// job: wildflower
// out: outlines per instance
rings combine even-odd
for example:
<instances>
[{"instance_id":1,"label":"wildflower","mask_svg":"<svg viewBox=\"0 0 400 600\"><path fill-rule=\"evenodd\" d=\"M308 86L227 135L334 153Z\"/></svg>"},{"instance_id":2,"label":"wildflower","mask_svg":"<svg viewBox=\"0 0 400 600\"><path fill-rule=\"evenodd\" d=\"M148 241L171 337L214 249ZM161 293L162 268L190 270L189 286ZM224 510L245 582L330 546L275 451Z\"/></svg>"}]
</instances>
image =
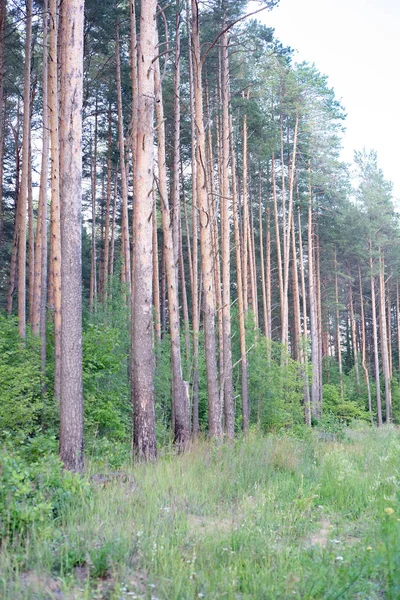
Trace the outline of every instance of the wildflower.
<instances>
[{"instance_id":1,"label":"wildflower","mask_svg":"<svg viewBox=\"0 0 400 600\"><path fill-rule=\"evenodd\" d=\"M384 509L384 512L388 515L390 516L391 515L395 512L393 508L389 507L388 507Z\"/></svg>"},{"instance_id":2,"label":"wildflower","mask_svg":"<svg viewBox=\"0 0 400 600\"><path fill-rule=\"evenodd\" d=\"M369 546L365 549L368 551L372 551L372 547L370 546Z\"/></svg>"},{"instance_id":3,"label":"wildflower","mask_svg":"<svg viewBox=\"0 0 400 600\"><path fill-rule=\"evenodd\" d=\"M335 558L337 559L335 560L340 562L344 560L343 556L338 556Z\"/></svg>"}]
</instances>

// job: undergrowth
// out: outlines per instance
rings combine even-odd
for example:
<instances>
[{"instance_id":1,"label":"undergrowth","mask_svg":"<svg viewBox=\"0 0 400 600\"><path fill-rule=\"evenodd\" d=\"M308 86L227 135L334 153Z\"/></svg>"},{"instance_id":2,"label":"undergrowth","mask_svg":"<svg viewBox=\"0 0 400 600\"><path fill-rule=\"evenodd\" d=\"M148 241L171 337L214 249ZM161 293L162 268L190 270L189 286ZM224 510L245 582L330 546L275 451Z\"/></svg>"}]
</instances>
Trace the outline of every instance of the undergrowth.
<instances>
[{"instance_id":1,"label":"undergrowth","mask_svg":"<svg viewBox=\"0 0 400 600\"><path fill-rule=\"evenodd\" d=\"M25 444L4 448L1 454L1 504L0 597L8 600L64 598L113 599L146 598L175 600L201 598L253 599L292 598L332 600L336 598L373 600L384 597L393 600L400 598L400 474L400 436L396 429L347 431L336 439L318 430L310 434L300 427L286 434L262 436L256 432L234 442L220 445L203 440L181 457L167 449L156 465L132 465L127 456L120 470L104 461L104 451L89 458L84 478L63 473L49 442L45 452Z\"/></svg>"}]
</instances>

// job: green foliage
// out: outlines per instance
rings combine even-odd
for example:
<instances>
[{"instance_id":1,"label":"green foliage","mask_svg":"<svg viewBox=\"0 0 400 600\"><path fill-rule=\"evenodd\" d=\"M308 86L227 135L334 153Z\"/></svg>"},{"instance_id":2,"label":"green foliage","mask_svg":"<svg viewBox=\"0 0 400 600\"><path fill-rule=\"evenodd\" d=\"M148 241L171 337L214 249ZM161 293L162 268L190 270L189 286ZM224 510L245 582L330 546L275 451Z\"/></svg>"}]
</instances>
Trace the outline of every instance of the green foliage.
<instances>
[{"instance_id":1,"label":"green foliage","mask_svg":"<svg viewBox=\"0 0 400 600\"><path fill-rule=\"evenodd\" d=\"M370 417L364 408L357 401L349 400L345 396L342 398L339 385L329 384L323 384L323 408L324 412L330 413L340 421L348 424L354 420L360 420L369 421Z\"/></svg>"},{"instance_id":2,"label":"green foliage","mask_svg":"<svg viewBox=\"0 0 400 600\"><path fill-rule=\"evenodd\" d=\"M85 424L87 432L91 435L107 435L108 439L121 440L126 439L129 431L131 418L131 406L128 376L128 363L127 346L124 339L121 335L121 328L99 323L89 323L85 328L83 334L83 373Z\"/></svg>"},{"instance_id":3,"label":"green foliage","mask_svg":"<svg viewBox=\"0 0 400 600\"><path fill-rule=\"evenodd\" d=\"M43 382L41 376L39 346L39 341L28 331L25 345L19 337L17 319L0 315L0 435L5 431L24 431L28 433L32 432L39 420L42 407L41 389Z\"/></svg>"},{"instance_id":4,"label":"green foliage","mask_svg":"<svg viewBox=\"0 0 400 600\"><path fill-rule=\"evenodd\" d=\"M65 509L83 501L88 489L84 481L76 474L63 470L61 462L53 452L54 439L43 437L38 437L31 439L21 439L18 445L5 445L0 452L0 538L19 536L27 536L33 527L43 527L50 524L54 519L61 520Z\"/></svg>"}]
</instances>

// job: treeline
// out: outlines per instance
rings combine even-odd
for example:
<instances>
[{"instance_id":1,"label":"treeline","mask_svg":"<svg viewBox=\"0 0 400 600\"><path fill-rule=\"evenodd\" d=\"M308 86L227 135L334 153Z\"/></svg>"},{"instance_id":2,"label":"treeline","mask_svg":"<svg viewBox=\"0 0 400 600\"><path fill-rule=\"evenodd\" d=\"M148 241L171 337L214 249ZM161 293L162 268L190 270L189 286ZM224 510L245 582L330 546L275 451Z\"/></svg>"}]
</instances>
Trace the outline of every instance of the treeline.
<instances>
[{"instance_id":1,"label":"treeline","mask_svg":"<svg viewBox=\"0 0 400 600\"><path fill-rule=\"evenodd\" d=\"M91 384L82 380L82 296L87 323L115 324L115 314L124 321L116 326L131 331L130 350L125 338L133 414L133 445L138 459L156 459L157 380L168 347L168 408L162 412L181 451L205 427L211 437L233 437L238 429L263 420L264 426L318 423L327 408L343 419L363 418L379 425L398 419L398 377L400 370L400 312L398 258L399 231L390 184L385 180L374 152L356 152L357 189L352 188L348 166L339 160L344 111L326 80L313 65L293 63L291 50L280 45L273 31L247 15L246 1L174 2L164 7L152 1L110 3L63 0L60 10L55 0L9 4L0 0L0 301L9 315L17 310L20 338L26 339L26 322L41 342L42 374L54 369L54 378L40 393L60 408L60 453L67 467L80 470L83 458L83 400ZM280 419L271 418L271 407L279 405ZM272 9L277 2L270 0L261 9Z\"/></svg>"}]
</instances>

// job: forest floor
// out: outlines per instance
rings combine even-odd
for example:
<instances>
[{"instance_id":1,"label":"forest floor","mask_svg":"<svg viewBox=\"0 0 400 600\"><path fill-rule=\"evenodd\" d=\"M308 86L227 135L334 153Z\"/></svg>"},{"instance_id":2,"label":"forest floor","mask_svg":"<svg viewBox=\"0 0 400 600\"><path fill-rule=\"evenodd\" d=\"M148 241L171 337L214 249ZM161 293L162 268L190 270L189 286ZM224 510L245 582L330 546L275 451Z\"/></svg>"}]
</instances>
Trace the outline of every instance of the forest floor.
<instances>
[{"instance_id":1,"label":"forest floor","mask_svg":"<svg viewBox=\"0 0 400 600\"><path fill-rule=\"evenodd\" d=\"M380 430L348 430L340 441L320 432L298 435L255 435L219 446L209 442L201 442L181 457L166 450L156 464L127 466L117 473L100 468L94 461L88 464L87 477L91 490L60 521L41 527L38 522L24 542L4 543L0 550L0 597L9 600L37 599L117 599L141 598L150 600L219 599L383 599L398 600L400 596L400 431L391 428Z\"/></svg>"}]
</instances>

